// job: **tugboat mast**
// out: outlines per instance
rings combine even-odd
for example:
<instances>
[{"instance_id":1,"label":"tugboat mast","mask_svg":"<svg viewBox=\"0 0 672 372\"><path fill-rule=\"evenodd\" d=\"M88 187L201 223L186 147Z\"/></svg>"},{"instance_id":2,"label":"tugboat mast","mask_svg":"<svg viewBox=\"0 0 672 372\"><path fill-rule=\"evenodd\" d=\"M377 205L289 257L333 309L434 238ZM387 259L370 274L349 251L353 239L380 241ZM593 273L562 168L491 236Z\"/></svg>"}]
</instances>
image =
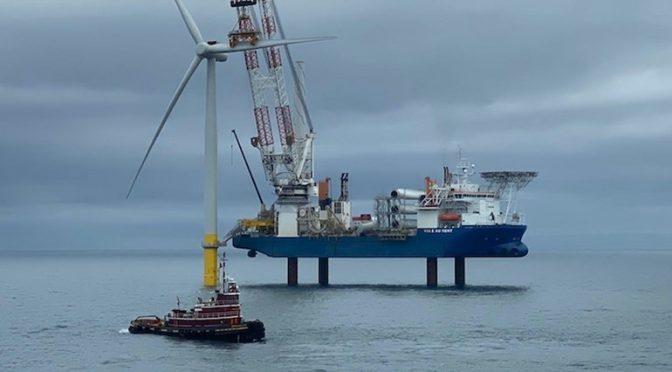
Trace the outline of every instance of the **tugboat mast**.
<instances>
[{"instance_id":1,"label":"tugboat mast","mask_svg":"<svg viewBox=\"0 0 672 372\"><path fill-rule=\"evenodd\" d=\"M227 277L225 268L226 256L226 255L223 249L219 265L220 270L221 274L221 290L223 293L227 291L228 286L227 285Z\"/></svg>"}]
</instances>

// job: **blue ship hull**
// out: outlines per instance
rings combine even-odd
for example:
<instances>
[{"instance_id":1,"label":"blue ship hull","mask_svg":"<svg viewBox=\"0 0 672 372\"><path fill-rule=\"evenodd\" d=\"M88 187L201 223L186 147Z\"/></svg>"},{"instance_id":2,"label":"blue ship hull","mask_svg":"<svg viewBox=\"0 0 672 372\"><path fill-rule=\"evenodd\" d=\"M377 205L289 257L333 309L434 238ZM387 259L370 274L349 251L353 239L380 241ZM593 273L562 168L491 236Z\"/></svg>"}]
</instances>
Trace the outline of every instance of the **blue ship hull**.
<instances>
[{"instance_id":1,"label":"blue ship hull","mask_svg":"<svg viewBox=\"0 0 672 372\"><path fill-rule=\"evenodd\" d=\"M528 252L528 247L520 241L527 227L523 225L473 225L450 229L418 229L417 234L408 236L397 235L347 236L319 237L293 237L257 236L244 234L233 237L233 247L256 251L272 257L347 257L352 258L369 257L373 258L412 257L524 257Z\"/></svg>"}]
</instances>

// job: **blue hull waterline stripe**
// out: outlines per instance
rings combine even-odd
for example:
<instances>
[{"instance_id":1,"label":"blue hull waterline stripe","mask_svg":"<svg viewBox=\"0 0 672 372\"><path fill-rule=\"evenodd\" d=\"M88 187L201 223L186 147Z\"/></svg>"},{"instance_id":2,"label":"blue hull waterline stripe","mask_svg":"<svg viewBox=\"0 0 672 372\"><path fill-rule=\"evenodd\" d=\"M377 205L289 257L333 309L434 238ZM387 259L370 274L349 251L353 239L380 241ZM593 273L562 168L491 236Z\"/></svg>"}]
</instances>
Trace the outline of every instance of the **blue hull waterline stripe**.
<instances>
[{"instance_id":1,"label":"blue hull waterline stripe","mask_svg":"<svg viewBox=\"0 0 672 372\"><path fill-rule=\"evenodd\" d=\"M449 229L418 229L416 235L360 236L305 237L285 237L241 235L233 237L233 246L237 248L257 251L271 257L332 257L351 258L360 257L376 258L429 257L522 257L528 254L528 247L520 241L527 227L523 225L499 224L501 225L472 225Z\"/></svg>"}]
</instances>

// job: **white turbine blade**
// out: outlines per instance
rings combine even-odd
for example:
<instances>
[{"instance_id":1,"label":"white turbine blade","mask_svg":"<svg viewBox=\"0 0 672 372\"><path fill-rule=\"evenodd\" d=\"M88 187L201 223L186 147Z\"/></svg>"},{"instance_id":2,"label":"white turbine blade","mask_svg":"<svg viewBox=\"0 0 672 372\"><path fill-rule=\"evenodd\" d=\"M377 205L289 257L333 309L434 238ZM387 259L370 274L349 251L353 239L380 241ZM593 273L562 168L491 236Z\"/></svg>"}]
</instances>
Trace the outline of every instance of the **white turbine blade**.
<instances>
[{"instance_id":1,"label":"white turbine blade","mask_svg":"<svg viewBox=\"0 0 672 372\"><path fill-rule=\"evenodd\" d=\"M195 43L199 43L204 42L204 40L197 26L190 13L181 0L174 0L180 12L185 24L187 27Z\"/></svg>"},{"instance_id":2,"label":"white turbine blade","mask_svg":"<svg viewBox=\"0 0 672 372\"><path fill-rule=\"evenodd\" d=\"M251 50L278 46L321 41L335 39L335 37L315 37L311 38L286 39L264 40L257 41L255 45L249 44L240 44L232 48L228 45L219 43L207 46L206 52L210 54L241 52Z\"/></svg>"},{"instance_id":3,"label":"white turbine blade","mask_svg":"<svg viewBox=\"0 0 672 372\"><path fill-rule=\"evenodd\" d=\"M127 200L133 190L135 184L152 149L174 107L191 77L203 59L197 55L192 61L183 78L175 92L172 98L156 132L150 144L138 169L126 196Z\"/></svg>"}]
</instances>

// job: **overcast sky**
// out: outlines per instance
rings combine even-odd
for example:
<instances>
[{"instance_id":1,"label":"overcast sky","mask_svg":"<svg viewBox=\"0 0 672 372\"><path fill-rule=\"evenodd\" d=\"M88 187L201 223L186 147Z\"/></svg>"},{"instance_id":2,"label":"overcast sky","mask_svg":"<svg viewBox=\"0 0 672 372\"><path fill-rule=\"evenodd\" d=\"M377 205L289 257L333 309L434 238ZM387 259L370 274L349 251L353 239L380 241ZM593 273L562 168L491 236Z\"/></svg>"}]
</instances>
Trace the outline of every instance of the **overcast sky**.
<instances>
[{"instance_id":1,"label":"overcast sky","mask_svg":"<svg viewBox=\"0 0 672 372\"><path fill-rule=\"evenodd\" d=\"M480 170L537 170L540 176L520 195L529 226L525 240L531 249L666 249L670 238L672 167L672 1L434 1L276 0L288 37L334 35L338 40L292 47L294 58L305 61L308 101L317 133L316 176L337 178L342 171L349 171L355 214L370 211L373 197L397 187L422 187L424 175L440 178L442 165L455 166L459 145ZM199 249L202 233L203 134L205 69L202 65L185 91L148 162L131 199L124 199L128 186L176 86L193 57L193 43L172 0L131 1L67 0L2 0L0 8L0 249ZM241 55L217 66L221 169L220 234L227 232L239 218L255 216L258 205L238 152L231 152L231 129L237 129L246 145L255 132L249 86ZM225 0L184 0L207 39L225 40L234 23L234 14ZM245 147L259 180L263 179L258 152L249 145ZM262 181L268 201L272 199L272 188Z\"/></svg>"}]
</instances>

